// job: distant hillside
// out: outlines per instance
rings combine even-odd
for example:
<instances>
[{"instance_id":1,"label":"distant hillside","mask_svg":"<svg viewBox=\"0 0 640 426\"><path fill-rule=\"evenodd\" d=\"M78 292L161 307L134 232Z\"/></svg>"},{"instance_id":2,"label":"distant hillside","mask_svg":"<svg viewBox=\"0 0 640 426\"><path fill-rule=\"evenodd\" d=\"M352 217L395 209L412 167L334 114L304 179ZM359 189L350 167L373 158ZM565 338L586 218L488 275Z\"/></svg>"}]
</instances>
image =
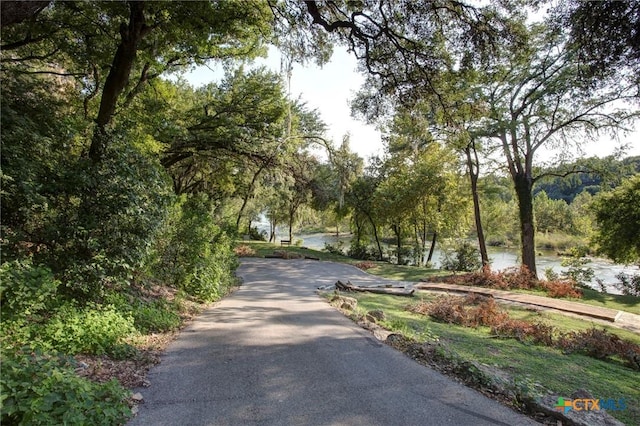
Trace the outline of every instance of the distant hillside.
<instances>
[{"instance_id":1,"label":"distant hillside","mask_svg":"<svg viewBox=\"0 0 640 426\"><path fill-rule=\"evenodd\" d=\"M534 187L534 195L544 190L550 199L561 199L570 204L576 196L585 190L593 195L607 187L612 188L617 186L623 178L640 172L640 156L633 156L621 160L617 160L611 157L581 159L573 163L549 169L538 170L538 175L550 175L539 180ZM565 177L559 176L574 170L579 172L570 174Z\"/></svg>"}]
</instances>

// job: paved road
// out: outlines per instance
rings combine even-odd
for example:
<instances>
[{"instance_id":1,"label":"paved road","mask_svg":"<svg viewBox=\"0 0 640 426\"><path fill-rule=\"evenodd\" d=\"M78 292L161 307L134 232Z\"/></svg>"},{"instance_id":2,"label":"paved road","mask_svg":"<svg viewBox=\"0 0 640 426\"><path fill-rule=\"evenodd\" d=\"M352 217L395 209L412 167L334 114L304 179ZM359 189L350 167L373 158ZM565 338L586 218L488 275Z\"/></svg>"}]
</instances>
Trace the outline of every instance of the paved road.
<instances>
[{"instance_id":1,"label":"paved road","mask_svg":"<svg viewBox=\"0 0 640 426\"><path fill-rule=\"evenodd\" d=\"M245 259L237 272L245 281L239 290L204 313L171 344L159 365L150 372L151 388L139 389L145 399L138 415L129 425L469 425L527 425L535 422L438 373L419 365L402 354L381 343L332 308L315 294L316 287L331 284L339 279L365 284L373 279L352 266L322 262L295 260Z\"/></svg>"}]
</instances>

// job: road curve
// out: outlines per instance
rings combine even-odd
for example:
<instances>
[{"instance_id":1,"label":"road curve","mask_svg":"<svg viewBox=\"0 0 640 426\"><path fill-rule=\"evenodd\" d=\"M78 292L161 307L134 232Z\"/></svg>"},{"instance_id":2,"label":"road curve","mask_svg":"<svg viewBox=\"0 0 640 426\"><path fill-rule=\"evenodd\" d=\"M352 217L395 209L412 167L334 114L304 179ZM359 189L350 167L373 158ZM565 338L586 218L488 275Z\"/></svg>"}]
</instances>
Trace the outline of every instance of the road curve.
<instances>
[{"instance_id":1,"label":"road curve","mask_svg":"<svg viewBox=\"0 0 640 426\"><path fill-rule=\"evenodd\" d=\"M314 294L317 287L334 283L338 279L364 284L373 280L380 281L348 265L303 260L243 259L237 274L245 281L239 290L203 313L171 344L159 364L149 374L150 387L136 390L143 394L144 401L137 416L128 423L133 426L150 425L483 425L527 425L536 423L493 400L413 361L399 352L377 341Z\"/></svg>"}]
</instances>

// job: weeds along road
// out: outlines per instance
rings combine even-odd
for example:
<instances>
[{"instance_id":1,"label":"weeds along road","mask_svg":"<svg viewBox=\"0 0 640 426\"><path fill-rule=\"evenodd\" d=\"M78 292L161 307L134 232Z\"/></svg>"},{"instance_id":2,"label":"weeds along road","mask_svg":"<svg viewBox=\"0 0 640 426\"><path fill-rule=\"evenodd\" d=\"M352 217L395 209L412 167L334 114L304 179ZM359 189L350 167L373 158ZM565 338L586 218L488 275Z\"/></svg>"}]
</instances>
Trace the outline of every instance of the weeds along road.
<instances>
[{"instance_id":1,"label":"weeds along road","mask_svg":"<svg viewBox=\"0 0 640 426\"><path fill-rule=\"evenodd\" d=\"M203 313L169 347L160 364L149 373L150 387L136 390L143 394L145 402L129 425L443 425L524 425L536 423L493 400L413 361L401 353L381 343L330 306L315 294L317 286L330 285L339 279L363 284L382 281L347 265L303 260L243 259L237 274L245 280L239 290Z\"/></svg>"}]
</instances>

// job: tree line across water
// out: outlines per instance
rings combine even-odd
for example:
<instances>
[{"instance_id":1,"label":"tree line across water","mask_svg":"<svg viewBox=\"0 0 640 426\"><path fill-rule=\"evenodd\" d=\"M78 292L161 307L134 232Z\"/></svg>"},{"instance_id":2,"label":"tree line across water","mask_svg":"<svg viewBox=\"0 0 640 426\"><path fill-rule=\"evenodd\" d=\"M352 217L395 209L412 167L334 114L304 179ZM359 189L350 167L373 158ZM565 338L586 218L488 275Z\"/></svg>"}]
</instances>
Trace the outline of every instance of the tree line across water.
<instances>
[{"instance_id":1,"label":"tree line across water","mask_svg":"<svg viewBox=\"0 0 640 426\"><path fill-rule=\"evenodd\" d=\"M21 424L118 424L128 415L124 391L116 383L96 384L77 377L61 355L93 354L128 360L140 355L134 340L142 335L176 329L189 301L209 302L223 296L234 282L233 239L248 232L259 214L265 214L273 227L283 224L290 230L313 211L325 212L334 221L349 220L359 252L381 257L380 238L393 237L400 255L408 240L425 251L440 240L476 232L483 262L487 262L485 242L508 235L522 248L522 262L535 274L536 229L555 229L561 207L551 190L535 195L547 175L569 177L603 176L601 186L612 190L593 201L595 225L576 223L587 214L575 213L573 227L590 234L607 255L624 262L638 262L638 178L617 168L566 159L551 169L537 167L537 152L553 146L568 154L582 138L627 128L638 115L638 4L631 2L567 2L550 10L543 21L531 23L525 14L541 2L507 2L485 7L457 2L320 2L227 0L188 2L114 2L2 1L1 31L2 233L1 240L2 422ZM287 95L292 63L327 62L333 45L344 45L356 56L367 83L352 99L353 114L382 127L386 154L365 162L350 150L348 136L336 143L325 138L327 125L313 107ZM179 77L191 67L212 62L224 65L225 77L195 89ZM280 73L249 65L273 43L284 53ZM572 200L570 208L589 204L586 190ZM325 150L328 161L317 158L317 149Z\"/></svg>"}]
</instances>

